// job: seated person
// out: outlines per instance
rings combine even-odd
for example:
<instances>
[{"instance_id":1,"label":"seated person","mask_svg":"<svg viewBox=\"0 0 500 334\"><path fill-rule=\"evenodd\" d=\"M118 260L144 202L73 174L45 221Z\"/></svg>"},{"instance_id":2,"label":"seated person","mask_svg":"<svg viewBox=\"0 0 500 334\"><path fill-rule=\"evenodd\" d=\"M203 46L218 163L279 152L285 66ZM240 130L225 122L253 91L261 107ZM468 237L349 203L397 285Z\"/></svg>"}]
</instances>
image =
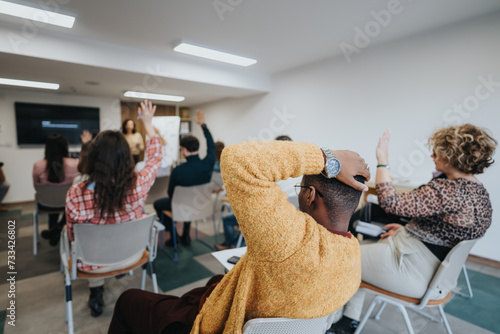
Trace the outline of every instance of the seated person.
<instances>
[{"instance_id":1,"label":"seated person","mask_svg":"<svg viewBox=\"0 0 500 334\"><path fill-rule=\"evenodd\" d=\"M62 186L72 184L73 180L78 174L77 167L78 159L69 158L69 145L65 136L61 134L50 134L46 141L45 148L44 159L35 162L32 172L33 182L34 185L41 185ZM66 221L66 216L63 214L60 221L58 212L49 214L48 230L42 231L41 236L45 239L49 239L49 243L53 246L57 246L60 236L60 232ZM39 204L37 204L40 209L51 209Z\"/></svg>"},{"instance_id":2,"label":"seated person","mask_svg":"<svg viewBox=\"0 0 500 334\"><path fill-rule=\"evenodd\" d=\"M10 185L6 180L6 178L3 172L2 168L4 164L3 162L0 162L0 203L2 202L9 189ZM7 207L3 206L0 206L0 212L2 212L7 211Z\"/></svg>"},{"instance_id":3,"label":"seated person","mask_svg":"<svg viewBox=\"0 0 500 334\"><path fill-rule=\"evenodd\" d=\"M214 167L211 180L210 182L214 185L214 189L215 191L219 190L223 190L223 183L221 174L220 163L220 158L222 151L223 150L225 146L223 142L219 141L215 142L215 160Z\"/></svg>"},{"instance_id":4,"label":"seated person","mask_svg":"<svg viewBox=\"0 0 500 334\"><path fill-rule=\"evenodd\" d=\"M124 292L117 301L108 333L240 333L246 320L261 317L318 318L338 310L359 288L361 273L359 247L358 241L347 232L348 222L358 203L362 189L368 190L360 181L370 177L367 165L359 155L350 151L336 151L322 150L313 144L274 141L270 142L246 142L226 147L222 153L221 168L228 196L247 242L248 251L224 278L216 277L205 287L197 288L180 297L168 296L135 289ZM288 202L276 181L303 175L299 197L300 211ZM335 162L341 162L340 172Z\"/></svg>"},{"instance_id":5,"label":"seated person","mask_svg":"<svg viewBox=\"0 0 500 334\"><path fill-rule=\"evenodd\" d=\"M157 107L147 101L141 102L138 113L142 114L140 118L149 137L146 146L149 158L144 169L137 173L134 172L134 161L128 144L123 134L119 131L106 130L100 133L89 144L85 163L83 165L83 174L87 175L86 180L73 185L68 192L66 198L67 231L70 240L74 241L73 224L117 224L141 218L143 214L143 206L149 191L159 169L161 157L161 145L159 137L155 135L151 120ZM103 289L104 279L91 278L89 282L90 294L87 306L91 309L91 316L96 317L102 314L104 304L103 297L104 287ZM136 258L117 266L99 267L77 262L78 269L82 271L104 273L125 268L137 262L142 257L142 250Z\"/></svg>"},{"instance_id":6,"label":"seated person","mask_svg":"<svg viewBox=\"0 0 500 334\"><path fill-rule=\"evenodd\" d=\"M373 285L400 295L417 298L422 298L435 272L450 250L461 241L481 238L491 224L492 208L488 192L474 175L481 173L493 163L492 157L497 142L485 130L469 124L439 129L429 139L436 170L445 174L448 178L435 178L426 185L408 193L395 193L388 167L388 148L390 135L387 129L379 140L376 152L377 161L376 190L380 206L388 213L413 218L404 226L392 223L385 226L391 230L381 236L381 240L375 243L361 245L362 280ZM354 333L361 315L365 291L361 288L344 309L344 317L337 323L333 325L329 333ZM442 299L450 292L443 290L440 295L434 296L430 299Z\"/></svg>"},{"instance_id":7,"label":"seated person","mask_svg":"<svg viewBox=\"0 0 500 334\"><path fill-rule=\"evenodd\" d=\"M160 221L163 215L165 229L172 234L172 222L170 218L163 214L164 210L172 211L171 200L176 186L194 186L209 183L211 178L215 160L215 146L211 134L206 125L204 114L201 110L197 110L194 121L202 127L207 143L207 153L205 159L200 159L199 154L199 141L195 136L187 135L182 137L179 144L187 161L184 163L174 168L170 176L169 183L167 191L168 197L156 200L153 204ZM182 237L176 236L184 245L189 245L191 240L189 235L191 222L184 222L184 227ZM173 246L173 237L165 242L167 246Z\"/></svg>"}]
</instances>

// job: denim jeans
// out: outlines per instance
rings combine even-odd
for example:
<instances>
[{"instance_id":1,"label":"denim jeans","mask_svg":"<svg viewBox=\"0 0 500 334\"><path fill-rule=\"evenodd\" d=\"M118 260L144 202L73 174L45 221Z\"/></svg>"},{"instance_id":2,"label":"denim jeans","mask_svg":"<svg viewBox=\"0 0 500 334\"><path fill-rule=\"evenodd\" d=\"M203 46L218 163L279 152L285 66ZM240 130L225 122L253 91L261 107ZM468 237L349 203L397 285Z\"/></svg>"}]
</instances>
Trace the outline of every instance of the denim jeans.
<instances>
[{"instance_id":1,"label":"denim jeans","mask_svg":"<svg viewBox=\"0 0 500 334\"><path fill-rule=\"evenodd\" d=\"M238 240L236 233L235 226L239 226L236 218L234 214L221 218L223 219L223 224L224 234L226 245L230 246L231 245L236 246L236 244Z\"/></svg>"}]
</instances>

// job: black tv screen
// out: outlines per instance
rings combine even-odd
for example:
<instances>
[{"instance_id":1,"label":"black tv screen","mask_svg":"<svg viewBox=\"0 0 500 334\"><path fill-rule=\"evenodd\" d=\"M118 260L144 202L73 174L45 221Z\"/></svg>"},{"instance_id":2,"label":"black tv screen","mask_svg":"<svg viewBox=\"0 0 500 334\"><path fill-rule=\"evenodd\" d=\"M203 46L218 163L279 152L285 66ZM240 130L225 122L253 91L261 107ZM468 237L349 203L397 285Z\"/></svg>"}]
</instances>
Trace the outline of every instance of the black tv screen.
<instances>
[{"instance_id":1,"label":"black tv screen","mask_svg":"<svg viewBox=\"0 0 500 334\"><path fill-rule=\"evenodd\" d=\"M99 133L99 108L91 107L39 104L15 102L16 123L17 131L17 140L19 146L39 146L44 145L48 136L55 133L63 134L67 139L70 145L77 145L81 144L80 136L84 130L88 130L94 133Z\"/></svg>"}]
</instances>

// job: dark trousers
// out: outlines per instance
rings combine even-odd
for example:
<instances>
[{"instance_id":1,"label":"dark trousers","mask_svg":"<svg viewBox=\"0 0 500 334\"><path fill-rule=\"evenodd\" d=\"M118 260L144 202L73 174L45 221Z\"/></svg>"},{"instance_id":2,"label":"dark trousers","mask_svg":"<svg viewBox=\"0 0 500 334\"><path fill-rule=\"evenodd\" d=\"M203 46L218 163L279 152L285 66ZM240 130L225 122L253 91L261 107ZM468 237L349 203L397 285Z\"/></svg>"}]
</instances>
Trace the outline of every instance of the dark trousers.
<instances>
[{"instance_id":1,"label":"dark trousers","mask_svg":"<svg viewBox=\"0 0 500 334\"><path fill-rule=\"evenodd\" d=\"M137 289L131 289L124 292L117 300L108 332L108 334L141 334L145 333L156 334L189 334L200 309L200 302L204 294L208 295L214 287L213 285L222 279L223 275L216 275L211 278L205 287L196 288L188 292L181 297L158 294Z\"/></svg>"},{"instance_id":2,"label":"dark trousers","mask_svg":"<svg viewBox=\"0 0 500 334\"><path fill-rule=\"evenodd\" d=\"M172 211L171 199L168 197L160 199L159 199L154 202L154 208L158 216L165 226L165 230L171 233L172 233L172 219L168 216L163 214L163 211ZM183 237L186 232L186 237L189 233L190 222L184 222L184 228L183 235Z\"/></svg>"},{"instance_id":3,"label":"dark trousers","mask_svg":"<svg viewBox=\"0 0 500 334\"><path fill-rule=\"evenodd\" d=\"M64 212L59 223L58 222L60 214L56 213L51 213L53 214L48 214L49 217L48 222L48 226L49 230L53 228L57 225L64 226L66 223L66 216ZM51 210L55 210L64 209L64 207L57 208L49 207L39 204L37 204L39 210L47 210L47 211Z\"/></svg>"}]
</instances>

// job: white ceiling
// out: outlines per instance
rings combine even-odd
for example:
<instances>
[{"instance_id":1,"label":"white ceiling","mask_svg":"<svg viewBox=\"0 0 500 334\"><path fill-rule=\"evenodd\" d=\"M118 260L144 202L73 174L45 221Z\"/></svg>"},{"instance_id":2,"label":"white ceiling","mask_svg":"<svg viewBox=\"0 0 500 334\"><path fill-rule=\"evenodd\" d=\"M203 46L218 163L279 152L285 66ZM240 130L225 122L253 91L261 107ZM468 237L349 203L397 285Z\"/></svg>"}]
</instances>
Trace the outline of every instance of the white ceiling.
<instances>
[{"instance_id":1,"label":"white ceiling","mask_svg":"<svg viewBox=\"0 0 500 334\"><path fill-rule=\"evenodd\" d=\"M345 1L323 0L277 0L273 1L255 0L78 0L31 1L31 5L46 3L59 6L58 11L76 16L74 28L68 29L40 24L36 26L26 21L0 14L0 77L56 82L62 84L59 93L122 98L123 91L139 87L151 92L185 95L187 100L180 105L194 105L229 97L241 97L269 91L273 74L341 54L339 43L344 42L353 44L355 26L363 29L368 22L375 20L371 11L380 12L398 0ZM372 38L370 46L387 42L459 22L500 10L500 0L417 0L400 0L400 13L392 15L391 22ZM172 45L182 40L257 59L257 64L246 68L242 68L179 54L172 51ZM226 11L217 13L216 4ZM15 3L22 0L8 0Z\"/></svg>"}]
</instances>

